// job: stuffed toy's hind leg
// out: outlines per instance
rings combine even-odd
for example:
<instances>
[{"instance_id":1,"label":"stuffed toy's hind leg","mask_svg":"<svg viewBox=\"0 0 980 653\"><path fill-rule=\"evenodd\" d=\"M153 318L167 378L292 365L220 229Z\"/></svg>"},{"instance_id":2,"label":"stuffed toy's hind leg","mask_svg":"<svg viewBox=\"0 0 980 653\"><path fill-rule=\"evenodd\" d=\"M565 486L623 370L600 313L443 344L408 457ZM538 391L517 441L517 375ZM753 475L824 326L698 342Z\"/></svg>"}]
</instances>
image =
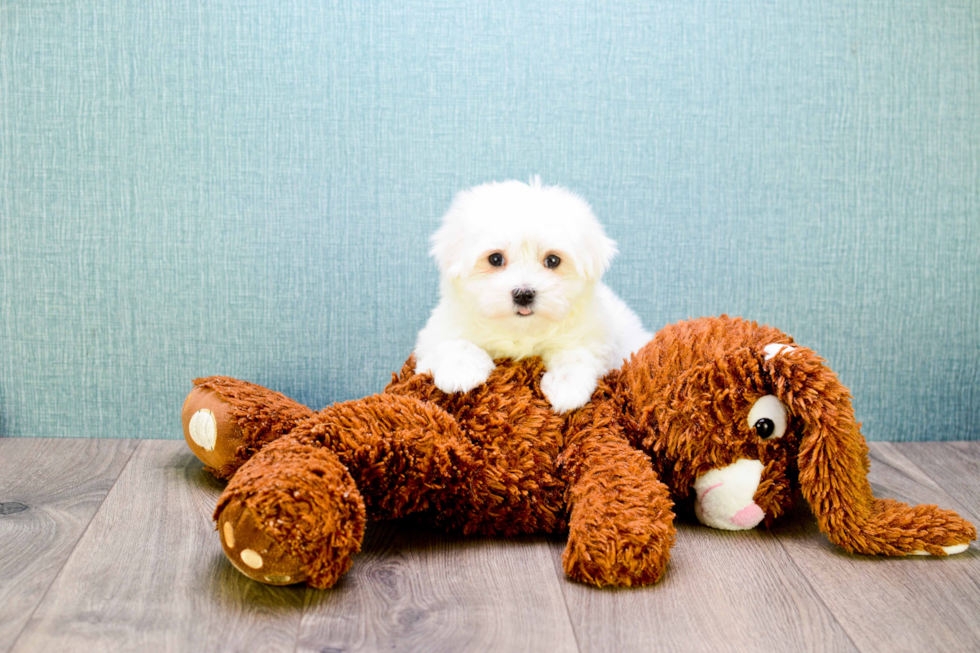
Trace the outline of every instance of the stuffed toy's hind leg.
<instances>
[{"instance_id":1,"label":"stuffed toy's hind leg","mask_svg":"<svg viewBox=\"0 0 980 653\"><path fill-rule=\"evenodd\" d=\"M456 420L435 404L411 397L388 394L379 394L328 407L297 426L292 435L298 439L316 444L335 453L350 472L363 496L369 516L373 519L395 518L425 510L446 511L463 510L472 505L474 486L484 467L483 456L463 434Z\"/></svg>"},{"instance_id":2,"label":"stuffed toy's hind leg","mask_svg":"<svg viewBox=\"0 0 980 653\"><path fill-rule=\"evenodd\" d=\"M468 504L466 495L473 491L467 482L482 466L459 437L457 424L437 406L411 398L378 395L329 407L299 423L290 433L266 445L239 469L220 498L215 514L225 553L240 571L261 583L282 584L305 581L317 588L331 587L350 566L353 554L360 550L367 517L397 517L424 510L452 510Z\"/></svg>"}]
</instances>

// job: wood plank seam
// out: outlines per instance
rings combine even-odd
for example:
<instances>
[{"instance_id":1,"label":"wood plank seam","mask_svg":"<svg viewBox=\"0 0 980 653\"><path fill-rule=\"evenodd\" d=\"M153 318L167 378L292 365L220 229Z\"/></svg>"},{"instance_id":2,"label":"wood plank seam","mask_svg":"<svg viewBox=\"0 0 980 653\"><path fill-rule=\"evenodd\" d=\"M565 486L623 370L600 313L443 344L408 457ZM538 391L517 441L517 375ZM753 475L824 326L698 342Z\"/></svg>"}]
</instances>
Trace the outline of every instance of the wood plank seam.
<instances>
[{"instance_id":1,"label":"wood plank seam","mask_svg":"<svg viewBox=\"0 0 980 653\"><path fill-rule=\"evenodd\" d=\"M80 531L72 549L72 553L66 556L58 572L51 579L40 598L35 604L19 633L13 640L7 652L15 650L23 635L30 624L39 607L44 604L51 589L57 582L74 553L75 549L84 538L96 517L101 510L106 500L115 487L119 479L131 463L136 452L144 444L141 439L137 446L133 447L124 465L120 467L119 472L106 492L103 496L98 508L93 511L84 529Z\"/></svg>"},{"instance_id":2,"label":"wood plank seam","mask_svg":"<svg viewBox=\"0 0 980 653\"><path fill-rule=\"evenodd\" d=\"M561 563L561 554L557 555L551 555L552 565L555 571L555 575L558 580L558 586L561 593L561 601L565 608L565 618L568 622L568 626L572 632L572 638L575 642L575 649L580 653L582 653L582 643L579 637L578 630L575 626L575 622L572 618L572 611L568 604L568 593L562 585L571 582L566 575ZM556 547L558 537L552 535L547 538L547 545L549 548Z\"/></svg>"},{"instance_id":3,"label":"wood plank seam","mask_svg":"<svg viewBox=\"0 0 980 653\"><path fill-rule=\"evenodd\" d=\"M577 629L573 621L571 611L568 604L568 597L566 591L560 587L561 584L570 582L560 563L560 557L551 556L554 562L553 566L558 580L560 592L566 612L566 617L577 651L582 652L582 647ZM547 546L551 546L554 537L550 537Z\"/></svg>"},{"instance_id":4,"label":"wood plank seam","mask_svg":"<svg viewBox=\"0 0 980 653\"><path fill-rule=\"evenodd\" d=\"M808 573L800 567L792 553L786 545L783 538L775 538L794 567L799 578L803 580L813 595L825 611L828 616L838 625L841 631L856 651L862 650L848 631L844 624L838 619L836 613L824 599L819 590L814 584Z\"/></svg>"}]
</instances>

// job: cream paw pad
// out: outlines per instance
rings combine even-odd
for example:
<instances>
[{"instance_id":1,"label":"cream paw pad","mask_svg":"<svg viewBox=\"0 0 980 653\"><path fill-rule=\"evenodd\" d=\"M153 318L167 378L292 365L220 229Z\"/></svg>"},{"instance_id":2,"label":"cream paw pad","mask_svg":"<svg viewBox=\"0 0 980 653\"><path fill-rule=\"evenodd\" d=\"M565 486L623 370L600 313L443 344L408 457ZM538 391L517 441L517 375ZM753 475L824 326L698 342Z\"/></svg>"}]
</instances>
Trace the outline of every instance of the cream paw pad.
<instances>
[{"instance_id":1,"label":"cream paw pad","mask_svg":"<svg viewBox=\"0 0 980 653\"><path fill-rule=\"evenodd\" d=\"M217 393L209 389L199 389L189 395L183 406L181 415L185 439L189 447L200 460L210 467L217 468L229 460L233 460L243 438L237 422L230 414L231 408Z\"/></svg>"},{"instance_id":2,"label":"cream paw pad","mask_svg":"<svg viewBox=\"0 0 980 653\"><path fill-rule=\"evenodd\" d=\"M222 512L218 520L217 526L224 551L229 560L239 571L254 580L271 585L286 585L303 582L308 578L302 567L302 563L287 552L262 529L257 518L252 511L235 506Z\"/></svg>"}]
</instances>

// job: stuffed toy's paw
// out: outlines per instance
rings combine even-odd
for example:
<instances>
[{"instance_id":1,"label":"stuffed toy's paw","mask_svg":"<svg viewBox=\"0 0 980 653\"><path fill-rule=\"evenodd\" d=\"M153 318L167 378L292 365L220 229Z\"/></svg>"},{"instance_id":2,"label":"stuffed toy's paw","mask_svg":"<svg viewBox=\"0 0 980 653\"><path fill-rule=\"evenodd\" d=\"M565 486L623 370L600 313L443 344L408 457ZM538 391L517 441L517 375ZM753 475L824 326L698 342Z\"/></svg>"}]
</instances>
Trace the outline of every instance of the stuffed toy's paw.
<instances>
[{"instance_id":1,"label":"stuffed toy's paw","mask_svg":"<svg viewBox=\"0 0 980 653\"><path fill-rule=\"evenodd\" d=\"M351 565L353 554L360 550L366 523L365 504L348 471L333 452L317 446L284 438L269 444L240 468L219 499L215 515L224 550L232 564L250 578L271 584L287 584L305 581L316 588L331 587Z\"/></svg>"},{"instance_id":2,"label":"stuffed toy's paw","mask_svg":"<svg viewBox=\"0 0 980 653\"><path fill-rule=\"evenodd\" d=\"M259 517L243 502L231 502L220 514L216 523L224 552L232 565L245 575L260 582L275 585L286 585L307 581L308 575L300 559L292 555L269 534L265 530Z\"/></svg>"},{"instance_id":3,"label":"stuffed toy's paw","mask_svg":"<svg viewBox=\"0 0 980 653\"><path fill-rule=\"evenodd\" d=\"M589 509L579 505L579 514L573 514L568 540L562 559L564 572L572 579L597 586L636 586L656 583L664 572L675 537L671 504L664 494L655 494L647 506L636 505L609 518L615 506L592 506L600 509L584 515Z\"/></svg>"},{"instance_id":4,"label":"stuffed toy's paw","mask_svg":"<svg viewBox=\"0 0 980 653\"><path fill-rule=\"evenodd\" d=\"M257 385L226 377L214 376L194 380L194 388L185 399L181 416L185 439L192 452L205 464L208 471L220 478L229 479L238 468L267 443L279 438L301 421L310 417L313 411L279 393Z\"/></svg>"},{"instance_id":5,"label":"stuffed toy's paw","mask_svg":"<svg viewBox=\"0 0 980 653\"><path fill-rule=\"evenodd\" d=\"M207 466L208 470L220 477L225 478L230 475L220 471L234 465L238 449L246 443L242 432L232 414L232 406L223 400L220 394L212 389L196 387L188 396L182 408L182 422L186 442L193 453Z\"/></svg>"},{"instance_id":6,"label":"stuffed toy's paw","mask_svg":"<svg viewBox=\"0 0 980 653\"><path fill-rule=\"evenodd\" d=\"M565 572L572 579L599 586L609 585L626 586L651 584L657 581L664 572L675 537L673 506L667 486L657 478L647 457L628 444L616 422L617 412L610 407L593 404L575 413L569 420L570 439L560 461L570 482L566 496L570 505L569 536L562 560Z\"/></svg>"}]
</instances>

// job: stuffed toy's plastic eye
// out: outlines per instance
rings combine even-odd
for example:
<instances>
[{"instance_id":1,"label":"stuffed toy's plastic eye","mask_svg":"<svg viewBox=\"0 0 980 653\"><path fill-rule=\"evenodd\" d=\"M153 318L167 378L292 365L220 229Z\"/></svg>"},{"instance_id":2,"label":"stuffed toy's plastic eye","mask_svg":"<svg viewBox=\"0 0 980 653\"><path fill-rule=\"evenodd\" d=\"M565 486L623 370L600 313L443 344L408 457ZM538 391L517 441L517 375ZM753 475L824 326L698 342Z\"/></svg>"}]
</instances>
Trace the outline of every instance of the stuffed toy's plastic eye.
<instances>
[{"instance_id":1,"label":"stuffed toy's plastic eye","mask_svg":"<svg viewBox=\"0 0 980 653\"><path fill-rule=\"evenodd\" d=\"M503 265L505 261L504 257L500 252L495 252L488 257L488 261L490 265L495 267L499 267Z\"/></svg>"},{"instance_id":2,"label":"stuffed toy's plastic eye","mask_svg":"<svg viewBox=\"0 0 980 653\"><path fill-rule=\"evenodd\" d=\"M560 257L552 254L546 257L544 264L547 268L553 269L558 267L561 261Z\"/></svg>"},{"instance_id":3,"label":"stuffed toy's plastic eye","mask_svg":"<svg viewBox=\"0 0 980 653\"><path fill-rule=\"evenodd\" d=\"M754 427L758 436L762 439L767 439L772 436L775 430L775 426L772 420L768 418L761 418L755 423Z\"/></svg>"},{"instance_id":4,"label":"stuffed toy's plastic eye","mask_svg":"<svg viewBox=\"0 0 980 653\"><path fill-rule=\"evenodd\" d=\"M773 395L765 395L757 400L750 410L748 418L748 425L756 434L760 438L766 440L780 438L785 434L788 421L787 412L784 405Z\"/></svg>"}]
</instances>

